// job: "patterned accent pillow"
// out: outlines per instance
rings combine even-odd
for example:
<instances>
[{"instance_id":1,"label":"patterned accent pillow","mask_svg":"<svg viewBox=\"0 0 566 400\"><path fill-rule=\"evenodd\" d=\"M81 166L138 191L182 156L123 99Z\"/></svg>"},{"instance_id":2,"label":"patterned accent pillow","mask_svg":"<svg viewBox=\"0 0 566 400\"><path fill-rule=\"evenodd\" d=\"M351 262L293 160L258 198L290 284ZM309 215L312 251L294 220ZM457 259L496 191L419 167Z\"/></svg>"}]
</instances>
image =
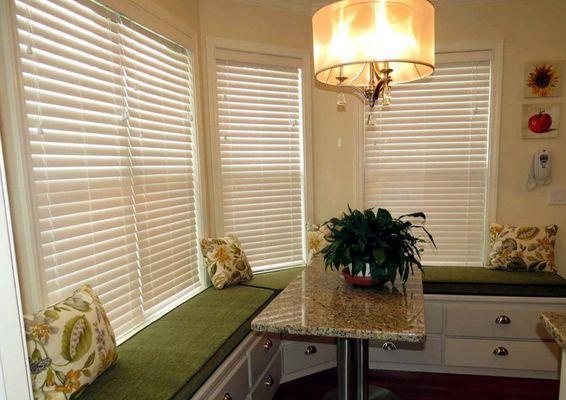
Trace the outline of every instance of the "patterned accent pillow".
<instances>
[{"instance_id":1,"label":"patterned accent pillow","mask_svg":"<svg viewBox=\"0 0 566 400\"><path fill-rule=\"evenodd\" d=\"M222 238L201 239L201 247L208 273L213 285L217 289L221 289L227 286L250 280L253 276L252 270L245 254L238 239L234 236Z\"/></svg>"},{"instance_id":2,"label":"patterned accent pillow","mask_svg":"<svg viewBox=\"0 0 566 400\"><path fill-rule=\"evenodd\" d=\"M84 286L74 292L72 296L33 315L24 316L25 329L34 396L36 400L52 400L76 398L83 390L116 361L117 357L115 336L105 311L99 299L90 286Z\"/></svg>"},{"instance_id":3,"label":"patterned accent pillow","mask_svg":"<svg viewBox=\"0 0 566 400\"><path fill-rule=\"evenodd\" d=\"M326 239L326 237L330 232L328 225L324 224L320 226L311 223L307 223L306 228L308 244L308 250L309 254L308 261L309 263L312 259L312 258L320 254L321 250L325 248L329 243Z\"/></svg>"},{"instance_id":4,"label":"patterned accent pillow","mask_svg":"<svg viewBox=\"0 0 566 400\"><path fill-rule=\"evenodd\" d=\"M488 268L493 269L540 271L547 269L557 273L555 262L555 254L554 249L558 227L555 225L551 225L539 227L529 227L531 226L519 227L509 226L493 223L490 227L491 249L489 257Z\"/></svg>"}]
</instances>

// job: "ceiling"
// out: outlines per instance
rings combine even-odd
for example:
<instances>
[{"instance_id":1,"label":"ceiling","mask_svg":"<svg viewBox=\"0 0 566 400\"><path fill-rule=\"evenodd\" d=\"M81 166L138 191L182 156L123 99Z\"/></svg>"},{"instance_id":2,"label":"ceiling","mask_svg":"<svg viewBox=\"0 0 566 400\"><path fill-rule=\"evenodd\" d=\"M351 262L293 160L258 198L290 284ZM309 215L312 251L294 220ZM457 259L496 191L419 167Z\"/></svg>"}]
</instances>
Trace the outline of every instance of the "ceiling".
<instances>
[{"instance_id":1,"label":"ceiling","mask_svg":"<svg viewBox=\"0 0 566 400\"><path fill-rule=\"evenodd\" d=\"M302 14L310 15L319 8L333 1L329 0L324 1L318 0L235 0L241 2L251 4L258 6L287 11ZM502 1L500 0L430 0L437 5L465 4L483 2Z\"/></svg>"}]
</instances>

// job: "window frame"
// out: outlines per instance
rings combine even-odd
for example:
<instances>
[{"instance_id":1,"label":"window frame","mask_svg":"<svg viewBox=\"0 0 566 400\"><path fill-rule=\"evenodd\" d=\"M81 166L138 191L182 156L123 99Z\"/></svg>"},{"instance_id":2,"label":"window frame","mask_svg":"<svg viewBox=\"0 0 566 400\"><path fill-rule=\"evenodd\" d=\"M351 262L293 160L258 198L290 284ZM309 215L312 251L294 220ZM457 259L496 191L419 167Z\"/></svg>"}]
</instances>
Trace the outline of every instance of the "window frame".
<instances>
[{"instance_id":1,"label":"window frame","mask_svg":"<svg viewBox=\"0 0 566 400\"><path fill-rule=\"evenodd\" d=\"M2 132L13 132L2 136L6 154L12 155L5 158L9 193L13 204L19 204L24 206L11 208L14 228L14 239L17 259L20 266L25 264L26 268L19 268L23 308L24 313L32 313L49 305L39 245L40 241L35 196L33 185L31 155L28 137L28 130L21 62L18 49L19 40L17 30L15 0L0 0L4 9L8 11L0 16L0 25L5 27L2 33L8 33L3 41L2 52L5 56L0 66L0 89L9 95L4 98L8 106L1 110ZM197 237L201 237L206 231L207 222L203 198L207 194L206 180L203 175L204 167L204 149L201 119L201 110L202 98L200 82L200 59L196 32L181 32L149 12L139 8L128 8L132 15L124 15L121 10L101 5L91 0L86 3L92 2L93 8L99 7L106 8L157 36L181 46L189 52L193 69L193 97L194 103L193 128L194 150L193 159L195 170L194 175ZM197 246L199 279L201 286L198 290L179 298L153 313L142 322L123 334L118 339L118 344L123 342L168 312L207 288L207 277L200 253L200 247ZM154 27L164 27L164 34L157 33ZM76 0L83 4L84 0ZM116 1L109 1L115 5Z\"/></svg>"},{"instance_id":2,"label":"window frame","mask_svg":"<svg viewBox=\"0 0 566 400\"><path fill-rule=\"evenodd\" d=\"M204 82L206 95L206 102L205 106L208 110L208 126L206 138L208 161L207 165L209 169L210 201L213 206L209 213L209 236L220 237L224 235L224 228L222 206L220 145L219 140L217 91L216 76L216 61L218 53L229 52L238 57L238 61L285 66L291 65L300 68L302 72L302 89L303 149L302 160L304 173L303 178L304 219L306 223L313 220L312 159L311 151L312 147L311 96L311 89L310 52L296 48L272 45L214 37L206 37L206 60L205 69L207 78ZM255 273L271 272L291 267L261 269ZM303 256L305 263L308 258L308 246L303 246ZM303 228L304 241L306 239L305 226Z\"/></svg>"},{"instance_id":3,"label":"window frame","mask_svg":"<svg viewBox=\"0 0 566 400\"><path fill-rule=\"evenodd\" d=\"M484 216L486 229L484 233L484 245L483 264L486 263L489 250L489 236L488 231L490 222L495 222L497 217L498 195L498 179L499 157L501 114L501 102L504 40L455 43L437 45L436 56L443 55L460 57L462 61L466 61L466 53L491 52L492 67L491 72L491 106L489 122L487 181L486 188L486 211ZM365 107L358 107L357 117L358 125L355 137L356 159L356 179L355 203L357 208L364 208L364 161Z\"/></svg>"}]
</instances>

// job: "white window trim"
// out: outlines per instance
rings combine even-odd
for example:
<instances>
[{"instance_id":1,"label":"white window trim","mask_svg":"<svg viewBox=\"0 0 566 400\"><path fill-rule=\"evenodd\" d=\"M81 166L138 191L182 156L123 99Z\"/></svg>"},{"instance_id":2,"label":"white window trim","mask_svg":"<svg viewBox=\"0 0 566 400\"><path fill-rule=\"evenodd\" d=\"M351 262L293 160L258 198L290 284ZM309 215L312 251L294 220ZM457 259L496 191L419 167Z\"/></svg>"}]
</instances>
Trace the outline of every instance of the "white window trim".
<instances>
[{"instance_id":1,"label":"white window trim","mask_svg":"<svg viewBox=\"0 0 566 400\"><path fill-rule=\"evenodd\" d=\"M486 213L485 218L486 222L485 226L489 227L489 222L495 222L497 217L498 193L498 181L501 111L504 40L493 41L442 43L437 45L437 54L489 51L493 52L492 67L492 78L491 83L492 105L489 124L489 138L488 159ZM358 121L357 132L355 136L356 160L355 175L356 187L354 203L357 208L363 208L364 190L364 107L358 107ZM486 229L484 241L485 245L484 264L487 259L487 254L489 250L489 236Z\"/></svg>"},{"instance_id":2,"label":"white window trim","mask_svg":"<svg viewBox=\"0 0 566 400\"><path fill-rule=\"evenodd\" d=\"M16 266L7 194L6 190L2 151L2 147L0 143L0 266L0 303L3 307L2 318L0 322L0 329L2 333L0 337L0 398L10 399L15 398L25 400L33 399L31 384L20 297L20 291L18 283L18 272Z\"/></svg>"},{"instance_id":3,"label":"white window trim","mask_svg":"<svg viewBox=\"0 0 566 400\"><path fill-rule=\"evenodd\" d=\"M205 82L206 102L205 106L208 110L208 130L207 139L209 176L211 203L214 207L209 214L210 220L210 236L220 237L224 235L221 187L215 182L221 182L220 154L219 149L218 114L216 86L216 54L220 51L230 51L246 53L246 58L256 56L258 63L282 57L289 59L295 59L292 64L302 69L303 129L304 201L304 217L306 222L313 221L312 152L311 93L310 53L305 50L295 48L261 44L252 42L240 41L214 37L206 37L206 78ZM304 260L308 259L308 249L304 246ZM271 269L257 273L274 271Z\"/></svg>"},{"instance_id":4,"label":"white window trim","mask_svg":"<svg viewBox=\"0 0 566 400\"><path fill-rule=\"evenodd\" d=\"M49 305L47 299L39 249L39 229L36 222L35 211L35 198L31 178L31 169L30 154L26 137L27 127L20 60L17 53L18 43L14 0L0 0L0 24L3 40L0 45L2 57L0 61L0 90L7 95L2 98L1 118L5 153L11 155L5 159L8 178L8 190L13 204L19 205L11 210L13 220L16 258L20 267L20 284L24 313L32 313ZM207 193L206 182L202 175L204 168L203 160L204 148L200 123L201 87L195 83L193 90L195 105L194 109L195 177L195 201L198 205L197 222L197 235L201 237L206 230L207 219L204 207L203 195ZM202 287L178 299L161 310L132 330L125 333L117 339L121 343L192 296L207 288L206 273L199 250L199 276ZM200 82L198 42L195 35L191 36L184 33L177 32L172 39L191 52L193 66L194 82ZM151 27L163 25L163 21L153 14L138 8L132 20L137 19L150 23Z\"/></svg>"}]
</instances>

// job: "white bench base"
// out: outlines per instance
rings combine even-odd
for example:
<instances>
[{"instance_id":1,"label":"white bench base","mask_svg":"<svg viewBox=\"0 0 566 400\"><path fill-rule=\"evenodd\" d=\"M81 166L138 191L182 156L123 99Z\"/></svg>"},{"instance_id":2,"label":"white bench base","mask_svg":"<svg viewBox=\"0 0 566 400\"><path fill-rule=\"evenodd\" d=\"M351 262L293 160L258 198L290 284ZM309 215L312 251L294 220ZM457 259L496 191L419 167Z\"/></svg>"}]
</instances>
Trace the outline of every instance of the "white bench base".
<instances>
[{"instance_id":1,"label":"white bench base","mask_svg":"<svg viewBox=\"0 0 566 400\"><path fill-rule=\"evenodd\" d=\"M272 399L280 384L281 374L280 340L278 335L268 337L260 334L250 333L239 345L194 395L191 399L198 400L268 400Z\"/></svg>"},{"instance_id":2,"label":"white bench base","mask_svg":"<svg viewBox=\"0 0 566 400\"><path fill-rule=\"evenodd\" d=\"M560 298L504 297L439 295L425 295L425 308L427 331L427 340L424 347L410 344L398 344L395 351L382 350L383 343L377 342L370 343L370 368L374 369L481 375L549 379L559 379L561 350L540 324L539 315L541 311L566 310L566 299ZM331 341L308 339L304 341L287 338L282 343L283 374L282 383L336 366L335 348ZM492 353L498 347L504 347L509 354L505 356L497 356ZM510 324L499 324L494 321L500 316L508 316ZM317 352L307 351L308 346L314 346Z\"/></svg>"}]
</instances>

